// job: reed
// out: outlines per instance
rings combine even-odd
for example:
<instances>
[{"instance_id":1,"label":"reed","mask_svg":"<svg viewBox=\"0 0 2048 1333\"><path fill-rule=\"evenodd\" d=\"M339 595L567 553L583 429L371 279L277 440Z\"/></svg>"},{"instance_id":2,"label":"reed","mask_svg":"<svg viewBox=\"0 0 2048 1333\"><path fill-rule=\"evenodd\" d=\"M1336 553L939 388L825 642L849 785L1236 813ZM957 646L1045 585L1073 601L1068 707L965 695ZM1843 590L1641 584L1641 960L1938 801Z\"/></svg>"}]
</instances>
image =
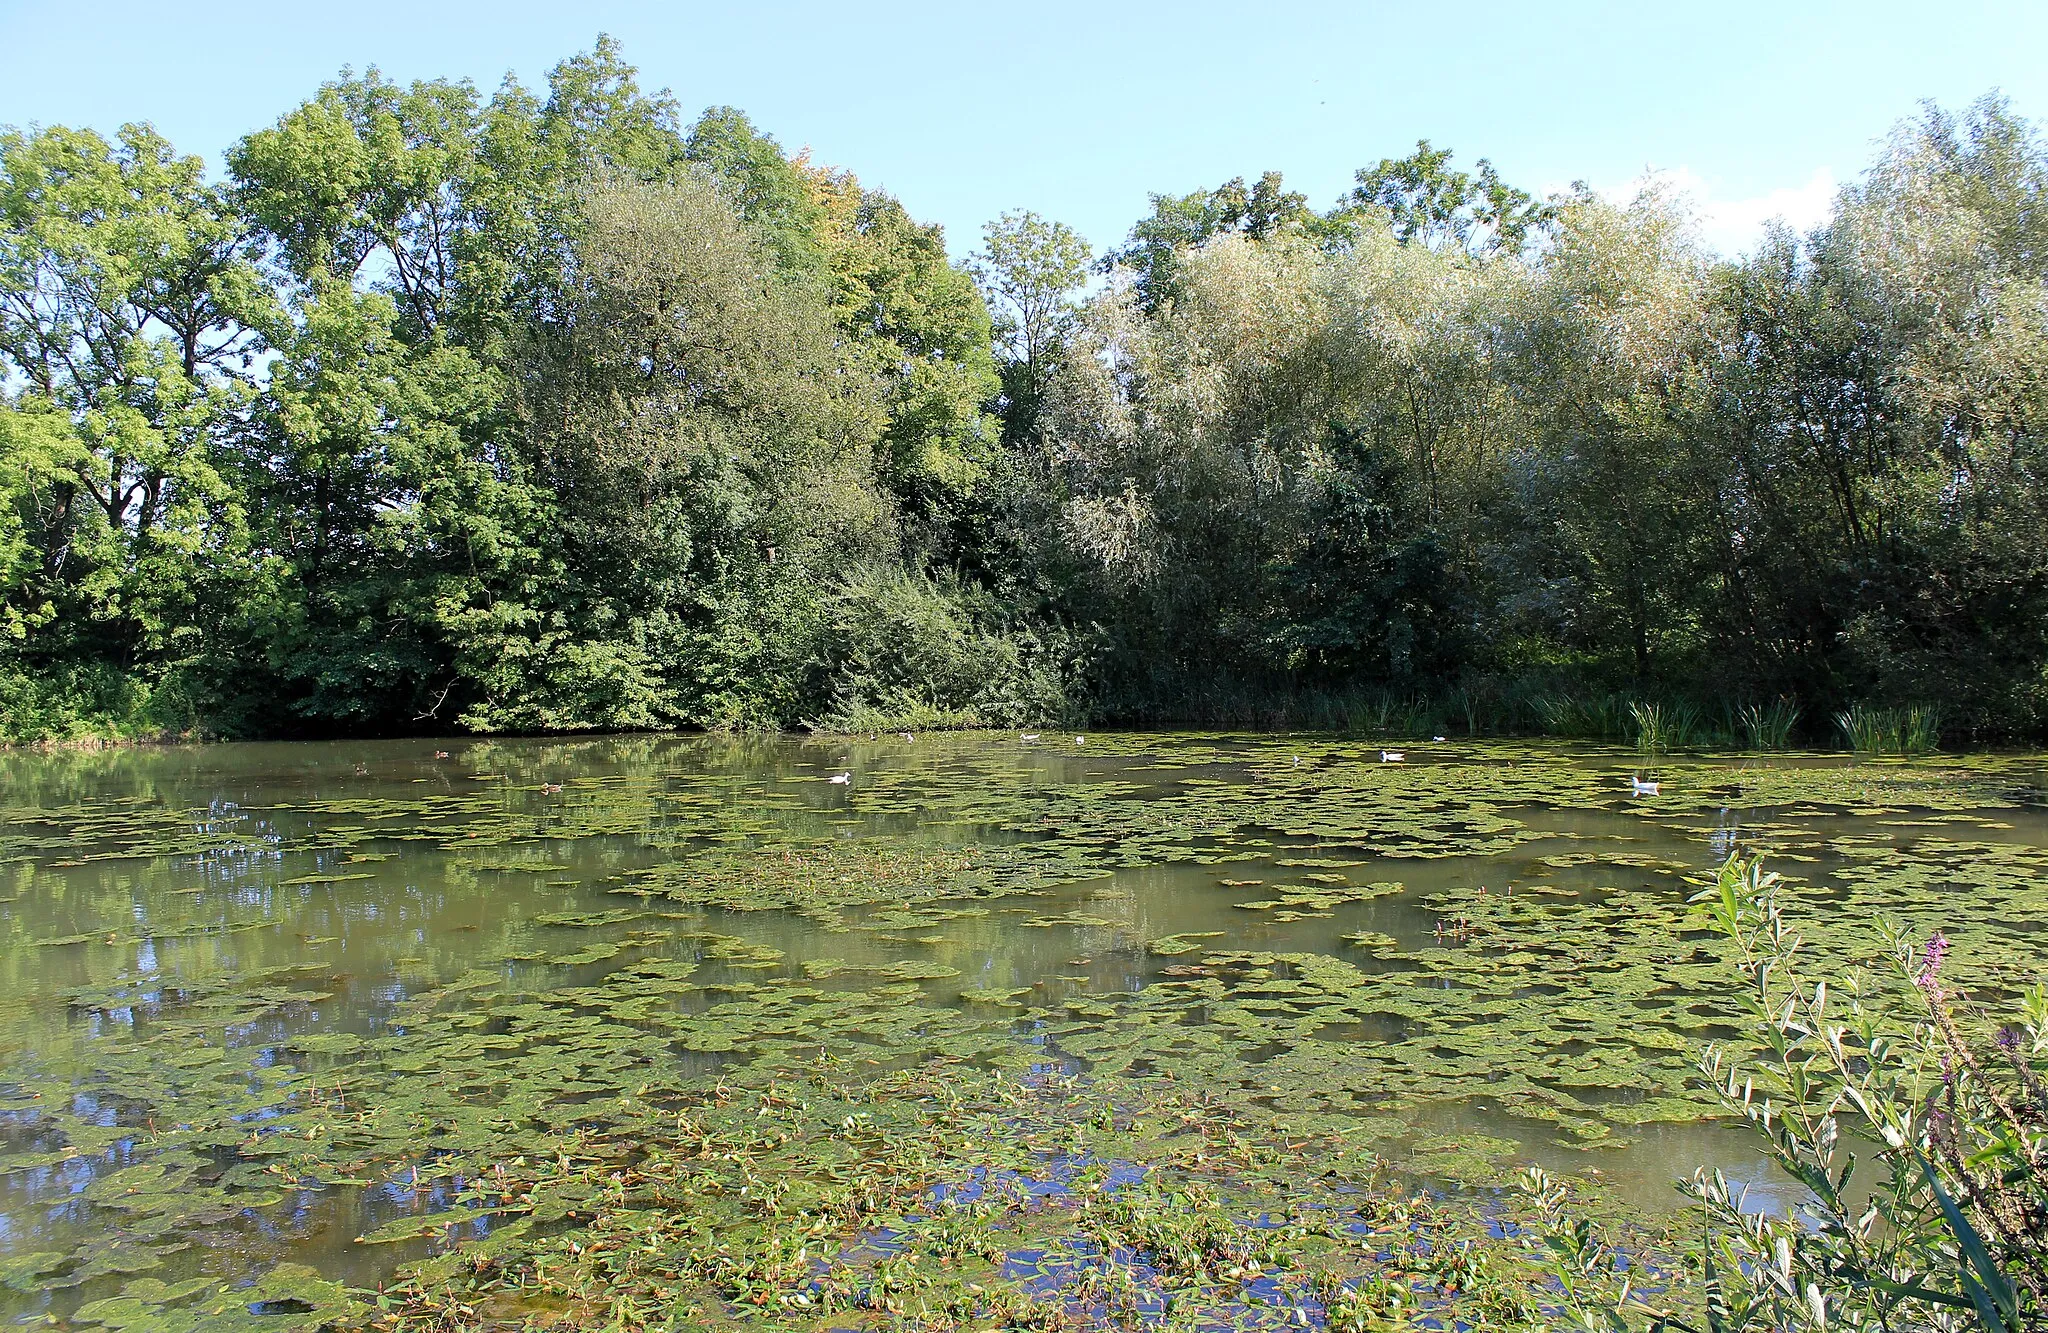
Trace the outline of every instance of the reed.
<instances>
[{"instance_id":1,"label":"reed","mask_svg":"<svg viewBox=\"0 0 2048 1333\"><path fill-rule=\"evenodd\" d=\"M1753 702L1740 706L1735 715L1735 729L1745 747L1752 750L1781 750L1787 748L1800 716L1800 710L1796 704L1782 696L1766 704Z\"/></svg>"},{"instance_id":2,"label":"reed","mask_svg":"<svg viewBox=\"0 0 2048 1333\"><path fill-rule=\"evenodd\" d=\"M1913 705L1901 708L1882 708L1858 705L1836 714L1837 727L1849 748L1858 754L1911 756L1929 753L1938 748L1940 732L1940 711L1933 706Z\"/></svg>"}]
</instances>

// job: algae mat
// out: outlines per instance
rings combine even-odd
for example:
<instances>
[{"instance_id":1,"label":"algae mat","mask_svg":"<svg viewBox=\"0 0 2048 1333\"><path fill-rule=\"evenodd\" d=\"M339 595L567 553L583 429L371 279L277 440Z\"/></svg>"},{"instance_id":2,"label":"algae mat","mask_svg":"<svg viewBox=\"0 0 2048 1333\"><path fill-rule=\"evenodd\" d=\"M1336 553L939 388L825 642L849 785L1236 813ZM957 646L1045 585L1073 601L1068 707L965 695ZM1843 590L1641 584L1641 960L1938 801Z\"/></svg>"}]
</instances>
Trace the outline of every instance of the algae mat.
<instances>
[{"instance_id":1,"label":"algae mat","mask_svg":"<svg viewBox=\"0 0 2048 1333\"><path fill-rule=\"evenodd\" d=\"M1713 941L1684 906L1691 882L1732 850L1763 850L1791 880L1817 945L1848 964L1870 953L1877 912L1949 934L1963 978L1992 1001L2039 975L2048 956L2048 832L2038 759L2019 756L1861 764L1829 756L1692 756L1658 761L1659 797L1633 797L1634 755L1585 747L1446 742L1385 765L1375 745L1314 738L1180 734L886 739L613 738L571 742L261 745L0 757L0 1311L87 1328L312 1328L368 1310L358 1293L410 1272L411 1288L545 1251L582 1259L618 1218L721 1219L728 1239L671 1262L667 1299L710 1319L829 1291L838 1267L869 1272L995 1182L1029 1198L1130 1198L1082 1226L1056 1211L982 1255L992 1274L1023 1290L1064 1281L1147 1225L1143 1191L1165 1188L1158 1164L1237 1163L1215 1189L1261 1187L1303 1236L1355 1234L1359 1191L1386 1170L1441 1190L1506 1178L1520 1161L1597 1169L1617 1203L1651 1203L1699 1159L1753 1171L1741 1148L1707 1126L1689 1074L1700 1042L1740 1040ZM1313 1141L1322 1171L1313 1183L1286 1162ZM828 1196L856 1242L814 1227ZM1329 1320L1335 1288L1290 1307ZM729 1252L743 1224L756 1243L744 1265Z\"/></svg>"}]
</instances>

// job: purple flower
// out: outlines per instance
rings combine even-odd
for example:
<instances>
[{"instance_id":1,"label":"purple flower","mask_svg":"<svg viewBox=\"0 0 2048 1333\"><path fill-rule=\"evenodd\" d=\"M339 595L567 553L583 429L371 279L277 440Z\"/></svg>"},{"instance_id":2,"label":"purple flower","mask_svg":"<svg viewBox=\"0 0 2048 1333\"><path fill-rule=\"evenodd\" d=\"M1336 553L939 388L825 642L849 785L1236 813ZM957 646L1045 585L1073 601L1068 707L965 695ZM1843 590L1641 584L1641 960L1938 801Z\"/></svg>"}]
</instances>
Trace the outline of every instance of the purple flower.
<instances>
[{"instance_id":1,"label":"purple flower","mask_svg":"<svg viewBox=\"0 0 2048 1333\"><path fill-rule=\"evenodd\" d=\"M2017 1049L2018 1039L2016 1031L2012 1027L2008 1026L2000 1029L1995 1039L1997 1047L2002 1051L2011 1052Z\"/></svg>"},{"instance_id":2,"label":"purple flower","mask_svg":"<svg viewBox=\"0 0 2048 1333\"><path fill-rule=\"evenodd\" d=\"M1915 983L1923 989L1933 992L1935 978L1950 948L1950 943L1944 935L1938 931L1928 939L1922 955L1920 971Z\"/></svg>"}]
</instances>

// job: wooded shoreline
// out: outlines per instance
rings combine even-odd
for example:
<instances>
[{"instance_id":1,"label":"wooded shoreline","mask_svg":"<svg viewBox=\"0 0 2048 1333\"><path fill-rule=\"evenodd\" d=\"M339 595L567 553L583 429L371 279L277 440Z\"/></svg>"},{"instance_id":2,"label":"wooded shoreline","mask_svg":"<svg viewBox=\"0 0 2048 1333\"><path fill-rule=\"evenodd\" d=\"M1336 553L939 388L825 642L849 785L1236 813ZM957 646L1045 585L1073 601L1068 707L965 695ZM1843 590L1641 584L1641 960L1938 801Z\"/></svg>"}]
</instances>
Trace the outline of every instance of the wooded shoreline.
<instances>
[{"instance_id":1,"label":"wooded shoreline","mask_svg":"<svg viewBox=\"0 0 2048 1333\"><path fill-rule=\"evenodd\" d=\"M1998 98L1905 121L1813 233L1774 232L1746 258L1709 254L1680 197L1653 181L1623 202L1581 187L1542 200L1427 143L1363 169L1345 196L1319 209L1275 174L1167 194L1106 254L1028 209L1003 214L964 261L902 201L782 147L732 107L688 119L606 40L555 67L544 89L345 75L231 148L219 182L147 126L0 133L0 735L12 741L175 734L263 737L745 728L905 729L1170 724L1637 738L1648 707L1678 742L1784 731L1780 743L1854 744L1852 718L1975 746L2048 736L2048 147Z\"/></svg>"}]
</instances>

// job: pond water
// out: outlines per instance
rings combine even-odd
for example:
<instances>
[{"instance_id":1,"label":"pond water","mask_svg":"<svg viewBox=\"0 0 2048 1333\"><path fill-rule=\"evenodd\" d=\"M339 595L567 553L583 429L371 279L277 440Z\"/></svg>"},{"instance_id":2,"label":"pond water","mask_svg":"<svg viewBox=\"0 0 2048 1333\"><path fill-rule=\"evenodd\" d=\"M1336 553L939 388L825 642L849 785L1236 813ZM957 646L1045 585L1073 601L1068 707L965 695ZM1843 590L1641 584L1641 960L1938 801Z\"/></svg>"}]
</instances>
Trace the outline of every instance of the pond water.
<instances>
[{"instance_id":1,"label":"pond water","mask_svg":"<svg viewBox=\"0 0 2048 1333\"><path fill-rule=\"evenodd\" d=\"M0 755L0 1314L104 1321L287 1263L360 1287L434 1251L486 1243L510 1213L476 1205L474 1183L509 1158L568 1160L596 1135L654 1134L664 1094L819 1074L846 1084L911 1067L1173 1089L1333 1133L1444 1189L1479 1183L1528 1163L1601 1177L1615 1199L1652 1211L1676 1204L1669 1182L1705 1162L1755 1184L1760 1207L1787 1197L1745 1138L1713 1123L1689 1075L1700 1044L1742 1037L1715 940L1684 906L1695 881L1733 850L1763 850L1792 883L1818 949L1838 962L1870 961L1878 912L1947 932L1972 993L1992 1004L2042 972L2048 949L2048 825L2042 761L2026 755L1861 763L1826 755L1641 757L1588 746L1453 741L1410 745L1398 764L1369 744L1289 736L1043 735L808 738L625 737L575 741L391 741ZM1637 798L1627 778L1647 770L1662 790Z\"/></svg>"}]
</instances>

